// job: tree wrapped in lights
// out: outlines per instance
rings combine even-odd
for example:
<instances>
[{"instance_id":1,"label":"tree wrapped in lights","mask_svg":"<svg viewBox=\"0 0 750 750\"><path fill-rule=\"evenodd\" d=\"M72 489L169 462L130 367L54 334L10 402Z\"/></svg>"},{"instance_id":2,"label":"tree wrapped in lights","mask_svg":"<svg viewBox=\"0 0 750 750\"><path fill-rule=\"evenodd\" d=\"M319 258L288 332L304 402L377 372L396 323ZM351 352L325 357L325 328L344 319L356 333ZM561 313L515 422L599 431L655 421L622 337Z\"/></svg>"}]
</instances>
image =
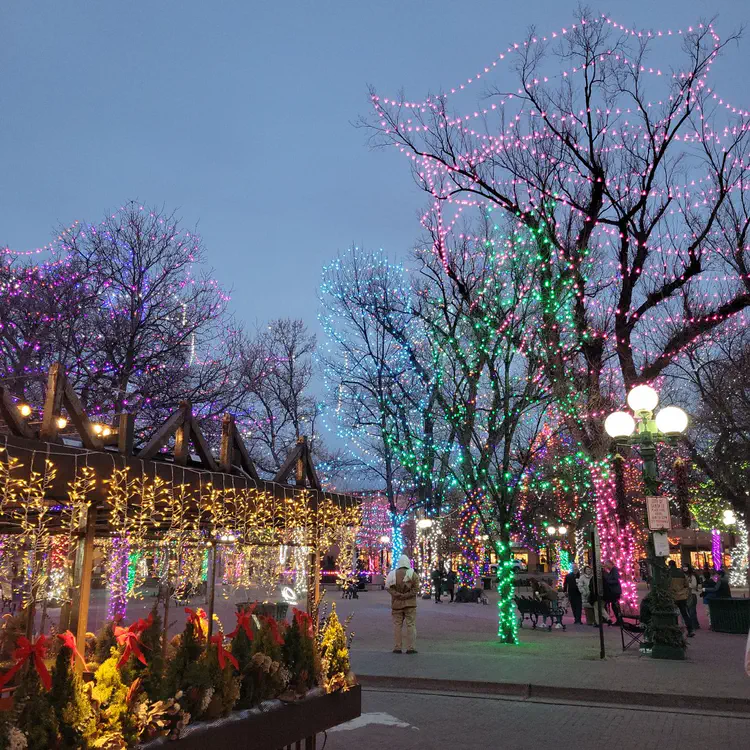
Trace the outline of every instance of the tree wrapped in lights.
<instances>
[{"instance_id":1,"label":"tree wrapped in lights","mask_svg":"<svg viewBox=\"0 0 750 750\"><path fill-rule=\"evenodd\" d=\"M450 480L449 465L454 433L434 417L438 386L433 374L435 362L430 341L412 307L413 288L404 268L389 261L382 253L370 253L353 248L324 268L320 294L324 307L320 319L327 336L326 346L321 355L329 398L329 411L333 413L337 435L348 442L360 466L383 483L392 523L391 537L394 563L401 554L403 538L401 528L405 520L417 507L432 513L439 508Z\"/></svg>"},{"instance_id":2,"label":"tree wrapped in lights","mask_svg":"<svg viewBox=\"0 0 750 750\"><path fill-rule=\"evenodd\" d=\"M466 499L468 508L480 521L498 556L499 600L499 638L506 643L517 642L511 547L511 526L520 496L520 480L532 456L530 448L544 419L546 394L536 356L534 316L538 313L538 298L533 292L536 250L512 233L502 234L488 214L475 231L444 227L439 210L423 220L432 244L419 253L421 285L416 291L415 308L438 354L434 376L439 385L435 401L440 414L455 435L458 456L450 465L457 488Z\"/></svg>"},{"instance_id":3,"label":"tree wrapped in lights","mask_svg":"<svg viewBox=\"0 0 750 750\"><path fill-rule=\"evenodd\" d=\"M709 74L731 37L722 41L713 25L701 23L677 32L632 30L610 18L587 13L561 31L545 35L532 32L467 81L419 101L383 97L371 90L374 118L368 122L377 143L395 146L406 156L418 184L448 214L495 211L507 215L538 247L535 282L541 308L539 354L554 399L579 450L590 459L592 480L597 492L597 519L603 548L615 559L629 559L634 548L634 532L618 518L608 466L608 444L601 425L618 391L668 375L680 357L710 336L723 337L745 324L741 314L750 304L746 234L750 211L743 194L747 178L745 112L719 98ZM518 82L508 85L499 78L504 65L510 66ZM465 101L472 91L490 94L477 103Z\"/></svg>"}]
</instances>

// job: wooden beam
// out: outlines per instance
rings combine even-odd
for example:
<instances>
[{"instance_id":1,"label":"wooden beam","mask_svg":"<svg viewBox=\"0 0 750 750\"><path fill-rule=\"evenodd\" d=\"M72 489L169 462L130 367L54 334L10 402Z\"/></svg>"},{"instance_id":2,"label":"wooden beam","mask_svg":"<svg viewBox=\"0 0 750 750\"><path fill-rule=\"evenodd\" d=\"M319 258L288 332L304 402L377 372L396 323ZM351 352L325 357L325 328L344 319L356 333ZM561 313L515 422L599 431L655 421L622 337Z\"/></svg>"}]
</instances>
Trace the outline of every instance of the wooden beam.
<instances>
[{"instance_id":1,"label":"wooden beam","mask_svg":"<svg viewBox=\"0 0 750 750\"><path fill-rule=\"evenodd\" d=\"M295 486L304 486L305 482L305 456L306 440L305 436L300 436L297 441L299 448L295 468Z\"/></svg>"},{"instance_id":2,"label":"wooden beam","mask_svg":"<svg viewBox=\"0 0 750 750\"><path fill-rule=\"evenodd\" d=\"M305 473L310 487L317 490L321 490L322 488L320 481L319 481L309 447L306 447L304 454Z\"/></svg>"},{"instance_id":3,"label":"wooden beam","mask_svg":"<svg viewBox=\"0 0 750 750\"><path fill-rule=\"evenodd\" d=\"M71 621L69 629L75 632L79 649L83 648L87 630L93 568L94 546L94 540L97 517L97 506L90 504L81 510L78 522L79 537L77 544L73 575L73 592L71 608ZM76 660L76 670L82 671L80 660Z\"/></svg>"},{"instance_id":4,"label":"wooden beam","mask_svg":"<svg viewBox=\"0 0 750 750\"><path fill-rule=\"evenodd\" d=\"M89 449L101 449L103 444L94 431L91 423L77 395L65 376L63 384L63 393L62 400L65 404L68 414L76 429L84 446ZM59 412L55 415L60 416Z\"/></svg>"},{"instance_id":5,"label":"wooden beam","mask_svg":"<svg viewBox=\"0 0 750 750\"><path fill-rule=\"evenodd\" d=\"M12 434L32 440L35 436L34 432L28 425L25 420L21 415L8 390L5 386L0 385L0 415L10 430Z\"/></svg>"},{"instance_id":6,"label":"wooden beam","mask_svg":"<svg viewBox=\"0 0 750 750\"><path fill-rule=\"evenodd\" d=\"M280 484L285 484L293 468L295 468L297 460L299 459L302 448L301 444L299 442L292 450L284 463L276 475L273 481Z\"/></svg>"},{"instance_id":7,"label":"wooden beam","mask_svg":"<svg viewBox=\"0 0 750 750\"><path fill-rule=\"evenodd\" d=\"M40 432L40 436L42 440L50 442L56 442L58 433L57 419L60 415L62 404L65 376L60 363L53 363L50 368L48 376L42 423Z\"/></svg>"},{"instance_id":8,"label":"wooden beam","mask_svg":"<svg viewBox=\"0 0 750 750\"><path fill-rule=\"evenodd\" d=\"M122 412L119 417L119 423L117 439L118 439L118 453L125 455L132 455L134 442L134 414Z\"/></svg>"},{"instance_id":9,"label":"wooden beam","mask_svg":"<svg viewBox=\"0 0 750 750\"><path fill-rule=\"evenodd\" d=\"M186 466L189 455L189 447L191 438L192 416L192 407L188 401L181 405L184 411L184 418L182 424L178 426L175 432L174 459L175 463L182 466Z\"/></svg>"},{"instance_id":10,"label":"wooden beam","mask_svg":"<svg viewBox=\"0 0 750 750\"><path fill-rule=\"evenodd\" d=\"M170 416L158 429L147 444L138 453L138 458L143 459L149 459L156 455L159 451L167 442L169 438L183 422L185 417L185 410L181 407Z\"/></svg>"},{"instance_id":11,"label":"wooden beam","mask_svg":"<svg viewBox=\"0 0 750 750\"><path fill-rule=\"evenodd\" d=\"M222 472L231 473L234 460L234 449L235 445L234 434L236 429L233 416L229 414L225 414L222 421L222 432L219 465Z\"/></svg>"},{"instance_id":12,"label":"wooden beam","mask_svg":"<svg viewBox=\"0 0 750 750\"><path fill-rule=\"evenodd\" d=\"M193 421L191 423L191 435L193 444L199 457L205 466L212 471L218 471L219 469L215 459L211 452L209 447L197 423Z\"/></svg>"}]
</instances>

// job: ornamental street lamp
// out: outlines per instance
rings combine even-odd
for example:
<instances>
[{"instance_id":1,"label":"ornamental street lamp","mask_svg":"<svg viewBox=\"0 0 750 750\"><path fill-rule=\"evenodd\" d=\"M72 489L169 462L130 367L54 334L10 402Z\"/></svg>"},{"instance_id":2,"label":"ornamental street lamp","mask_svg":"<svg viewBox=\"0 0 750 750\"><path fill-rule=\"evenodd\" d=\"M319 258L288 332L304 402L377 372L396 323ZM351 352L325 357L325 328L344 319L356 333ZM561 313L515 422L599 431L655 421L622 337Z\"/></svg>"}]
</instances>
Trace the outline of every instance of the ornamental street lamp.
<instances>
[{"instance_id":1,"label":"ornamental street lamp","mask_svg":"<svg viewBox=\"0 0 750 750\"><path fill-rule=\"evenodd\" d=\"M642 459L644 484L647 496L656 496L659 491L659 483L656 447L658 443L674 443L687 428L689 418L683 410L674 406L665 407L653 414L659 402L659 394L647 384L634 387L628 394L627 402L633 412L617 411L609 415L604 422L605 430L618 446L631 446L637 448ZM681 646L683 655L677 658L684 658L684 641L667 635L676 625L675 611L664 557L655 555L654 532L649 532L649 554L652 571L652 629L655 644ZM651 655L657 658L669 658L661 649L655 648Z\"/></svg>"}]
</instances>

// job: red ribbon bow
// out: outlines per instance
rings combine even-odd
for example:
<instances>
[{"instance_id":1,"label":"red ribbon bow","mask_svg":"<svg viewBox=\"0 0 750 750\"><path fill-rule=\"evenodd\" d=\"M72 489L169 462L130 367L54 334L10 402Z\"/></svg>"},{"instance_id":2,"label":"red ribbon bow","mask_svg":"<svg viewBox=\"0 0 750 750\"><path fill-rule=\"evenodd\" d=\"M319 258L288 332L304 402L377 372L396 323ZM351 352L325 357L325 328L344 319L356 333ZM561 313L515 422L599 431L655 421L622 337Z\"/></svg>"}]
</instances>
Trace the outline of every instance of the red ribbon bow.
<instances>
[{"instance_id":1,"label":"red ribbon bow","mask_svg":"<svg viewBox=\"0 0 750 750\"><path fill-rule=\"evenodd\" d=\"M122 667L127 661L131 653L140 661L147 666L146 660L140 648L141 643L139 637L140 632L142 632L142 623L145 621L139 620L127 628L115 627L114 631L117 641L120 645L125 644L125 649L117 665L118 668Z\"/></svg>"},{"instance_id":2,"label":"red ribbon bow","mask_svg":"<svg viewBox=\"0 0 750 750\"><path fill-rule=\"evenodd\" d=\"M218 662L221 669L224 669L226 664L226 660L227 658L238 671L239 669L239 665L237 659L228 651L224 648L223 643L224 637L222 634L212 635L211 642L217 645Z\"/></svg>"},{"instance_id":3,"label":"red ribbon bow","mask_svg":"<svg viewBox=\"0 0 750 750\"><path fill-rule=\"evenodd\" d=\"M141 618L135 623L133 627L136 632L141 633L148 629L152 626L153 622L153 613L149 613L149 616L145 620Z\"/></svg>"},{"instance_id":4,"label":"red ribbon bow","mask_svg":"<svg viewBox=\"0 0 750 750\"><path fill-rule=\"evenodd\" d=\"M71 650L71 666L74 665L76 657L80 659L85 669L85 660L77 648L77 643L75 635L69 630L68 630L63 633L58 635L58 638L63 641L63 645Z\"/></svg>"},{"instance_id":5,"label":"red ribbon bow","mask_svg":"<svg viewBox=\"0 0 750 750\"><path fill-rule=\"evenodd\" d=\"M310 637L314 635L312 619L310 615L302 610L294 609L294 616L300 631Z\"/></svg>"},{"instance_id":6,"label":"red ribbon bow","mask_svg":"<svg viewBox=\"0 0 750 750\"><path fill-rule=\"evenodd\" d=\"M284 645L284 640L279 633L279 629L277 621L271 616L267 616L263 618L268 624L270 632L273 639L276 645Z\"/></svg>"},{"instance_id":7,"label":"red ribbon bow","mask_svg":"<svg viewBox=\"0 0 750 750\"><path fill-rule=\"evenodd\" d=\"M18 636L16 649L13 654L13 658L16 659L16 663L0 678L0 688L6 685L29 659L33 659L33 663L42 683L46 690L51 689L51 676L45 665L43 660L46 649L47 637L41 634L33 644L24 636Z\"/></svg>"},{"instance_id":8,"label":"red ribbon bow","mask_svg":"<svg viewBox=\"0 0 750 750\"><path fill-rule=\"evenodd\" d=\"M237 624L235 630L228 634L228 638L234 638L237 636L241 629L244 630L249 640L253 641L253 635L250 618L255 608L255 604L249 609L236 612Z\"/></svg>"}]
</instances>

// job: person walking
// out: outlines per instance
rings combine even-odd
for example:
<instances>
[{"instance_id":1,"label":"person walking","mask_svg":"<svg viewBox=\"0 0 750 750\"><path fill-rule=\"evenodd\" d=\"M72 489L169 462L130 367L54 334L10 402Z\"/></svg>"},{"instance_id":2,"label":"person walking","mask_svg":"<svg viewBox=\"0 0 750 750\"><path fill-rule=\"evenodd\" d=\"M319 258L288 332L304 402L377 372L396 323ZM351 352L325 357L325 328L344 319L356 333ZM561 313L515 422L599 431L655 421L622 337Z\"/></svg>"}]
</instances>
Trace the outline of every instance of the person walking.
<instances>
[{"instance_id":1,"label":"person walking","mask_svg":"<svg viewBox=\"0 0 750 750\"><path fill-rule=\"evenodd\" d=\"M592 583L593 579L593 574L591 566L585 565L579 575L576 583L578 588L584 610L586 619L586 624L594 625L596 622L594 612L594 606L590 599L593 587Z\"/></svg>"},{"instance_id":2,"label":"person walking","mask_svg":"<svg viewBox=\"0 0 750 750\"><path fill-rule=\"evenodd\" d=\"M412 569L410 561L406 555L402 555L398 560L396 568L390 572L386 580L386 587L391 596L392 612L392 618L394 629L394 646L393 653L402 653L402 632L404 625L406 630L406 654L416 654L416 620L417 594L419 590L419 579L417 573Z\"/></svg>"},{"instance_id":3,"label":"person walking","mask_svg":"<svg viewBox=\"0 0 750 750\"><path fill-rule=\"evenodd\" d=\"M578 567L574 564L572 568L565 577L563 587L563 591L568 597L574 618L574 624L582 624L581 618L582 612L582 597L578 587L579 572Z\"/></svg>"},{"instance_id":4,"label":"person walking","mask_svg":"<svg viewBox=\"0 0 750 750\"><path fill-rule=\"evenodd\" d=\"M688 612L687 604L690 594L690 588L687 577L681 569L677 567L674 560L669 560L670 587L672 595L676 605L680 611L684 623L687 630L688 637L693 637L695 634L693 629L692 620Z\"/></svg>"},{"instance_id":5,"label":"person walking","mask_svg":"<svg viewBox=\"0 0 750 750\"><path fill-rule=\"evenodd\" d=\"M700 629L700 624L697 617L697 604L698 598L701 593L701 585L698 576L691 565L683 566L683 571L686 575L690 592L687 604L688 613L691 619L693 630Z\"/></svg>"},{"instance_id":6,"label":"person walking","mask_svg":"<svg viewBox=\"0 0 750 750\"><path fill-rule=\"evenodd\" d=\"M446 578L446 587L447 591L450 595L450 602L454 602L455 587L457 579L457 573L452 569L448 571Z\"/></svg>"},{"instance_id":7,"label":"person walking","mask_svg":"<svg viewBox=\"0 0 750 750\"><path fill-rule=\"evenodd\" d=\"M445 572L443 562L439 561L436 568L431 572L431 579L433 584L435 601L437 603L441 603L442 584L445 578Z\"/></svg>"},{"instance_id":8,"label":"person walking","mask_svg":"<svg viewBox=\"0 0 750 750\"><path fill-rule=\"evenodd\" d=\"M616 624L621 624L622 620L622 616L619 602L622 595L622 589L619 574L619 570L612 560L608 560L604 562L603 587L602 597L604 602L610 606L615 617Z\"/></svg>"}]
</instances>

